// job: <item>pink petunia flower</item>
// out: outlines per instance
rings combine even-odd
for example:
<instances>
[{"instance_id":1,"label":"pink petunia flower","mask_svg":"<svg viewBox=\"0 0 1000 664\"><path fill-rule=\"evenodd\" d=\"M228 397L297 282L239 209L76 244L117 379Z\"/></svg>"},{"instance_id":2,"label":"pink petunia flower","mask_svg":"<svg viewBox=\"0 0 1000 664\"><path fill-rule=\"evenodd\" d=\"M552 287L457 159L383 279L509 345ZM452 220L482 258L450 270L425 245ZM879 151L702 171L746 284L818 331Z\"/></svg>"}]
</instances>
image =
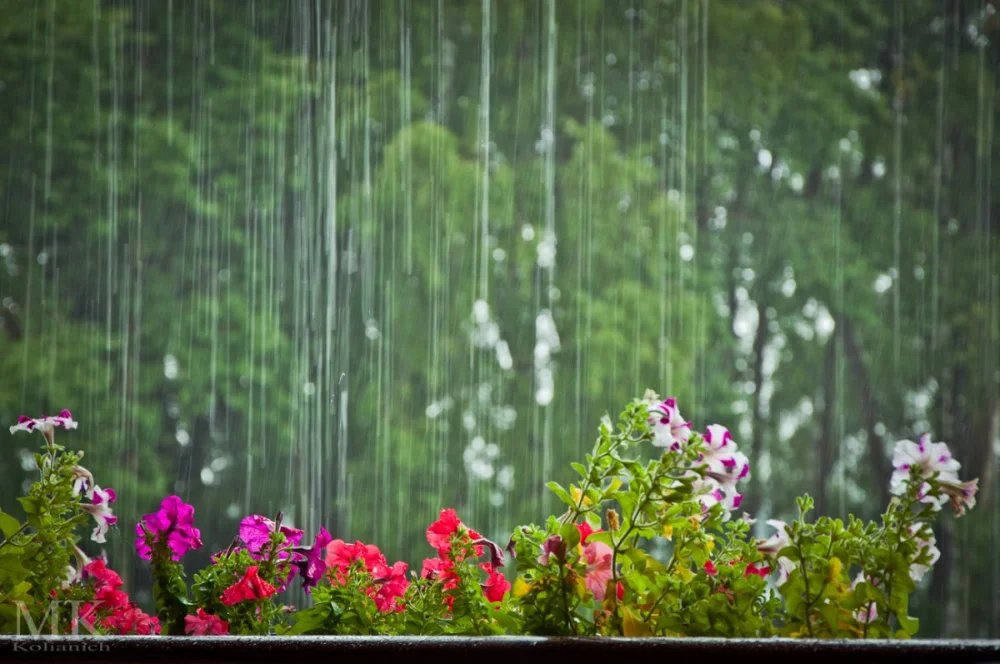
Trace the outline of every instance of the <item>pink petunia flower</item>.
<instances>
[{"instance_id":1,"label":"pink petunia flower","mask_svg":"<svg viewBox=\"0 0 1000 664\"><path fill-rule=\"evenodd\" d=\"M151 560L152 552L144 532L148 530L153 536L153 543L166 540L173 560L178 561L187 551L201 549L200 530L193 525L194 506L184 503L176 494L164 498L158 511L144 516L136 526L136 538L135 545L138 555L145 560Z\"/></svg>"},{"instance_id":2,"label":"pink petunia flower","mask_svg":"<svg viewBox=\"0 0 1000 664\"><path fill-rule=\"evenodd\" d=\"M613 552L610 546L602 542L589 542L582 547L582 558L586 563L585 580L587 588L591 591L598 602L604 601L608 582L613 578L612 562Z\"/></svg>"}]
</instances>

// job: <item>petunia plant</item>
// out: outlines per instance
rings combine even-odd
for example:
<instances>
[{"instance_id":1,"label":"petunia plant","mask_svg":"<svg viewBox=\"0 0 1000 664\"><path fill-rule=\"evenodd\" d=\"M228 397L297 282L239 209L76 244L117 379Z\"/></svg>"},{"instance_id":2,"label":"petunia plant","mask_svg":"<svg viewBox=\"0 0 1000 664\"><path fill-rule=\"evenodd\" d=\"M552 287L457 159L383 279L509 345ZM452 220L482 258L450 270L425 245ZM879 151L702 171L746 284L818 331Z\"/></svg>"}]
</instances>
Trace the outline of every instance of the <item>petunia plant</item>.
<instances>
[{"instance_id":1,"label":"petunia plant","mask_svg":"<svg viewBox=\"0 0 1000 664\"><path fill-rule=\"evenodd\" d=\"M118 522L112 507L117 498L115 490L98 486L92 473L80 464L84 453L70 451L55 442L56 431L77 429L77 423L67 409L57 416L23 417L10 429L11 433L41 434L41 450L33 458L40 475L20 500L25 516L24 522L0 511L0 527L5 538L0 544L0 632L14 632L23 619L39 627L49 620L53 633L76 633L83 629L92 633L151 634L160 632L158 619L145 614L121 588L123 584L119 575L107 567L104 558L91 559L82 551L79 530L92 519L94 525L89 538L95 543L104 544L108 530ZM72 610L61 614L52 608L65 604Z\"/></svg>"},{"instance_id":2,"label":"petunia plant","mask_svg":"<svg viewBox=\"0 0 1000 664\"><path fill-rule=\"evenodd\" d=\"M738 512L751 465L727 429L714 423L699 431L681 415L677 401L649 393L627 405L616 426L604 417L593 450L572 467L578 478L566 486L547 483L564 507L541 524L519 526L503 547L465 524L453 509L444 509L425 532L432 554L414 571L402 560L391 564L376 545L336 538L323 527L309 539L279 514L273 519L256 513L242 520L229 548L212 556L210 564L186 583L181 558L202 545L192 506L171 495L136 524L135 553L151 565L157 616L145 615L122 590L122 579L100 558L90 559L81 549L77 530L93 518L92 540L101 543L114 523L115 491L97 486L91 473L78 464L83 455L54 445L55 428L76 428L68 411L51 418L21 419L11 432L41 433L45 443L35 460L42 475L22 501L27 520L0 513L0 628L10 632L21 611L40 621L51 598L71 603L75 612L53 621L57 632L202 635L472 635L796 637L825 638L906 638L916 633L919 624L908 613L908 598L939 557L931 524L946 504L959 516L976 504L977 480L962 481L947 445L930 439L897 442L893 457L892 499L878 523L809 516L813 503L808 495L798 499L799 517L790 523L768 520L769 537L753 538L754 517ZM282 602L282 594L295 584L309 593L310 605L297 611Z\"/></svg>"}]
</instances>

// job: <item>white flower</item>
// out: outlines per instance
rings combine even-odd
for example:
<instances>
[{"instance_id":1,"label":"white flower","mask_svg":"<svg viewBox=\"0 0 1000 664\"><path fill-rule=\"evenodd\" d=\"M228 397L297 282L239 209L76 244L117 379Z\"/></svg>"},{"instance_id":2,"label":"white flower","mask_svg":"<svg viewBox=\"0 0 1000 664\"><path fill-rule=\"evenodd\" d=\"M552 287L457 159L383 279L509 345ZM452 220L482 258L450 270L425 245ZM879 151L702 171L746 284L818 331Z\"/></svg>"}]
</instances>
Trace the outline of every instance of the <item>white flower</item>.
<instances>
[{"instance_id":1,"label":"white flower","mask_svg":"<svg viewBox=\"0 0 1000 664\"><path fill-rule=\"evenodd\" d=\"M976 504L976 495L978 491L978 478L965 482L940 481L940 485L945 494L950 501L955 512L956 516L961 516L965 513L966 509L972 509Z\"/></svg>"},{"instance_id":2,"label":"white flower","mask_svg":"<svg viewBox=\"0 0 1000 664\"><path fill-rule=\"evenodd\" d=\"M118 519L112 512L110 505L116 501L116 494L113 489L103 489L94 485L93 492L93 503L81 505L82 509L94 517L97 524L91 536L92 541L103 544L106 540L105 536L111 526L115 525Z\"/></svg>"},{"instance_id":3,"label":"white flower","mask_svg":"<svg viewBox=\"0 0 1000 664\"><path fill-rule=\"evenodd\" d=\"M938 560L941 554L939 550L936 546L936 539L929 526L923 529L922 524L914 524L908 528L909 534L915 538L918 543L918 552L926 551L930 557L929 562L925 564L915 562L911 563L909 571L910 577L916 582L920 580Z\"/></svg>"},{"instance_id":4,"label":"white flower","mask_svg":"<svg viewBox=\"0 0 1000 664\"><path fill-rule=\"evenodd\" d=\"M29 432L37 431L44 436L49 445L53 444L54 427L61 427L68 430L77 428L78 423L72 419L72 416L69 410L63 409L58 416L43 416L39 418L30 418L23 415L19 417L17 423L9 428L10 433L14 434L20 431Z\"/></svg>"},{"instance_id":5,"label":"white flower","mask_svg":"<svg viewBox=\"0 0 1000 664\"><path fill-rule=\"evenodd\" d=\"M917 468L920 478L929 479L937 472L939 481L943 483L960 484L957 473L961 466L953 457L947 445L942 442L932 443L929 434L922 435L917 443L907 440L897 441L892 459L894 468L890 483L891 492L896 495L904 495L910 478L911 469ZM933 505L935 510L939 510L944 503L948 501L948 497L932 491L930 486L925 484L920 491L921 501Z\"/></svg>"},{"instance_id":6,"label":"white flower","mask_svg":"<svg viewBox=\"0 0 1000 664\"><path fill-rule=\"evenodd\" d=\"M768 555L772 556L776 555L782 550L790 545L790 540L787 529L787 524L781 520L771 519L765 522L776 529L776 532L767 539L759 539L757 542L757 549L763 555Z\"/></svg>"},{"instance_id":7,"label":"white flower","mask_svg":"<svg viewBox=\"0 0 1000 664\"><path fill-rule=\"evenodd\" d=\"M723 508L723 522L729 521L731 517L731 512L739 508L742 501L743 496L735 491L735 487L721 487L709 480L698 479L692 485L694 495L703 507L705 513L715 504L721 504Z\"/></svg>"},{"instance_id":8,"label":"white flower","mask_svg":"<svg viewBox=\"0 0 1000 664\"><path fill-rule=\"evenodd\" d=\"M85 494L88 499L93 499L94 478L90 471L81 466L74 466L72 470L73 472L73 479L72 492L74 496Z\"/></svg>"},{"instance_id":9,"label":"white flower","mask_svg":"<svg viewBox=\"0 0 1000 664\"><path fill-rule=\"evenodd\" d=\"M779 586L784 585L788 580L789 576L796 568L796 564L789 558L783 556L778 558L778 569L779 575L775 585Z\"/></svg>"},{"instance_id":10,"label":"white flower","mask_svg":"<svg viewBox=\"0 0 1000 664\"><path fill-rule=\"evenodd\" d=\"M679 449L680 445L688 440L691 435L690 423L684 420L677 407L676 399L672 397L650 406L648 423L652 426L654 436L653 445L659 447L668 447L673 450Z\"/></svg>"},{"instance_id":11,"label":"white flower","mask_svg":"<svg viewBox=\"0 0 1000 664\"><path fill-rule=\"evenodd\" d=\"M875 620L878 615L877 606L875 602L869 602L854 612L854 617L860 624L867 624ZM867 583L871 585L875 585L875 581L870 578L866 578L863 572L859 572L858 576L856 577L851 586L852 591L860 583Z\"/></svg>"}]
</instances>

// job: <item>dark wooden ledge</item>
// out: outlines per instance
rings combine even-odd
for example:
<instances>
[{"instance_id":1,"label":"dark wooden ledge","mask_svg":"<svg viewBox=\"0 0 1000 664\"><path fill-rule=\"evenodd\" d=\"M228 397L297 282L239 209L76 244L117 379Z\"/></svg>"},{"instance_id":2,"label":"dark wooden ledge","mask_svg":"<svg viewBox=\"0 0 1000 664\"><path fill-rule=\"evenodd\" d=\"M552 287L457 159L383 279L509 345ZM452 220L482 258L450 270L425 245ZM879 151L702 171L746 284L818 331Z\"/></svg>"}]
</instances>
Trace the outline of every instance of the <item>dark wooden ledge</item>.
<instances>
[{"instance_id":1,"label":"dark wooden ledge","mask_svg":"<svg viewBox=\"0 0 1000 664\"><path fill-rule=\"evenodd\" d=\"M508 664L605 662L619 664L634 662L676 663L680 664L727 660L734 663L756 661L768 663L834 661L856 664L862 662L913 664L928 662L939 664L1000 664L1000 640L824 641L777 639L760 640L720 639L648 639L504 637L34 637L0 636L0 662L128 662L184 664L220 664L224 662L301 662L309 664L352 662L435 662L439 664L455 661L503 661Z\"/></svg>"}]
</instances>

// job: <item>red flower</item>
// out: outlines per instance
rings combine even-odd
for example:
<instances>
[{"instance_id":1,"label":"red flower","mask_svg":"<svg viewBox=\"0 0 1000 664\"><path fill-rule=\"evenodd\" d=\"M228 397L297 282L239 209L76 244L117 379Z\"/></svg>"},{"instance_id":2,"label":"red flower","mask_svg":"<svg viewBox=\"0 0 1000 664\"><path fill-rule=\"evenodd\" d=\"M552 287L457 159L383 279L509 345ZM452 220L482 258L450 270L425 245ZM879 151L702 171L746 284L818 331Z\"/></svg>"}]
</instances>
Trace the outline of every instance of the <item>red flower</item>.
<instances>
[{"instance_id":1,"label":"red flower","mask_svg":"<svg viewBox=\"0 0 1000 664\"><path fill-rule=\"evenodd\" d=\"M714 576L718 574L718 572L712 561L708 560L704 565L704 569L706 573L710 576Z\"/></svg>"},{"instance_id":2,"label":"red flower","mask_svg":"<svg viewBox=\"0 0 1000 664\"><path fill-rule=\"evenodd\" d=\"M99 604L99 609L116 609L126 607L130 601L129 596L125 593L112 587L106 587L99 590L95 595L95 599Z\"/></svg>"},{"instance_id":3,"label":"red flower","mask_svg":"<svg viewBox=\"0 0 1000 664\"><path fill-rule=\"evenodd\" d=\"M338 581L342 584L346 581L346 573L355 561L364 560L365 568L371 573L378 565L387 566L386 559L376 545L367 545L359 541L352 544L337 539L331 541L326 547L326 553L325 562L329 570L337 570Z\"/></svg>"},{"instance_id":4,"label":"red flower","mask_svg":"<svg viewBox=\"0 0 1000 664\"><path fill-rule=\"evenodd\" d=\"M486 581L482 586L486 598L491 602L501 602L506 592L511 589L511 584L507 581L502 573L495 571L490 563L480 563L480 567L487 573L488 577Z\"/></svg>"},{"instance_id":5,"label":"red flower","mask_svg":"<svg viewBox=\"0 0 1000 664\"><path fill-rule=\"evenodd\" d=\"M109 588L116 589L122 586L123 582L120 576L113 570L107 567L103 559L98 558L85 565L82 569L82 578L85 580L93 579L96 589Z\"/></svg>"},{"instance_id":6,"label":"red flower","mask_svg":"<svg viewBox=\"0 0 1000 664\"><path fill-rule=\"evenodd\" d=\"M458 587L459 578L457 574L454 570L456 564L449 558L433 558L424 560L421 574L422 578L432 579L442 583L443 590L447 592ZM453 608L454 596L449 593L445 595L444 600L450 612Z\"/></svg>"},{"instance_id":7,"label":"red flower","mask_svg":"<svg viewBox=\"0 0 1000 664\"><path fill-rule=\"evenodd\" d=\"M586 522L574 524L580 533L581 543L585 544L590 535L596 532L602 532L601 528L596 531Z\"/></svg>"},{"instance_id":8,"label":"red flower","mask_svg":"<svg viewBox=\"0 0 1000 664\"><path fill-rule=\"evenodd\" d=\"M159 619L146 614L133 603L116 610L102 621L102 626L107 629L113 630L122 635L129 635L133 634L142 635L160 634Z\"/></svg>"},{"instance_id":9,"label":"red flower","mask_svg":"<svg viewBox=\"0 0 1000 664\"><path fill-rule=\"evenodd\" d=\"M258 577L258 566L250 566L241 580L226 589L220 598L224 605L230 606L246 600L257 600L270 597L276 593L275 587Z\"/></svg>"},{"instance_id":10,"label":"red flower","mask_svg":"<svg viewBox=\"0 0 1000 664\"><path fill-rule=\"evenodd\" d=\"M399 561L390 567L381 551L374 545L367 545L359 541L350 544L338 539L330 542L326 548L325 562L329 570L335 571L330 576L332 582L342 585L347 582L347 572L356 561L363 561L365 568L374 580L374 584L368 586L367 593L374 599L379 611L403 611L403 604L396 600L403 597L409 584L405 576L407 564Z\"/></svg>"},{"instance_id":11,"label":"red flower","mask_svg":"<svg viewBox=\"0 0 1000 664\"><path fill-rule=\"evenodd\" d=\"M372 572L378 587L374 594L375 603L379 611L385 612L392 611L401 612L406 608L402 600L410 583L406 580L407 563L399 561L390 567L385 564L378 565Z\"/></svg>"},{"instance_id":12,"label":"red flower","mask_svg":"<svg viewBox=\"0 0 1000 664\"><path fill-rule=\"evenodd\" d=\"M439 558L424 559L421 576L423 577L436 580L442 582L445 590L449 590L458 586L458 578L457 574L454 570L455 564L452 560Z\"/></svg>"},{"instance_id":13,"label":"red flower","mask_svg":"<svg viewBox=\"0 0 1000 664\"><path fill-rule=\"evenodd\" d=\"M771 571L769 566L759 567L761 568L756 567L754 563L750 563L745 570L744 577L747 577L753 574L760 576L762 578L766 578Z\"/></svg>"},{"instance_id":14,"label":"red flower","mask_svg":"<svg viewBox=\"0 0 1000 664\"><path fill-rule=\"evenodd\" d=\"M219 617L205 612L203 608L197 608L197 615L191 615L185 616L185 633L189 635L221 635L229 633L229 623L220 619Z\"/></svg>"},{"instance_id":15,"label":"red flower","mask_svg":"<svg viewBox=\"0 0 1000 664\"><path fill-rule=\"evenodd\" d=\"M430 545L436 549L440 557L449 557L451 550L453 534L465 530L463 541L470 541L482 539L480 534L464 525L460 520L454 509L441 510L438 521L431 524L426 531L426 536ZM481 544L475 547L476 556L482 555L483 551Z\"/></svg>"},{"instance_id":16,"label":"red flower","mask_svg":"<svg viewBox=\"0 0 1000 664\"><path fill-rule=\"evenodd\" d=\"M624 588L621 582L617 582L616 594L618 601L622 601L624 598Z\"/></svg>"}]
</instances>

